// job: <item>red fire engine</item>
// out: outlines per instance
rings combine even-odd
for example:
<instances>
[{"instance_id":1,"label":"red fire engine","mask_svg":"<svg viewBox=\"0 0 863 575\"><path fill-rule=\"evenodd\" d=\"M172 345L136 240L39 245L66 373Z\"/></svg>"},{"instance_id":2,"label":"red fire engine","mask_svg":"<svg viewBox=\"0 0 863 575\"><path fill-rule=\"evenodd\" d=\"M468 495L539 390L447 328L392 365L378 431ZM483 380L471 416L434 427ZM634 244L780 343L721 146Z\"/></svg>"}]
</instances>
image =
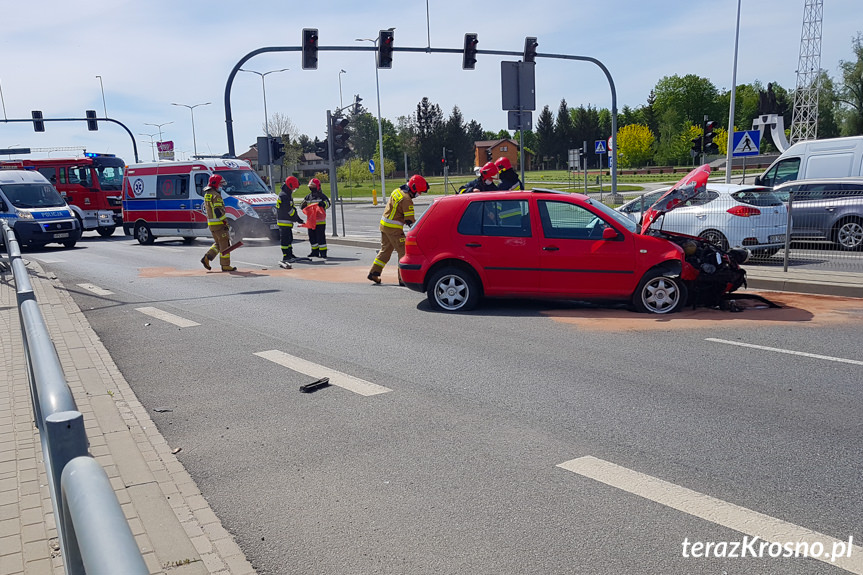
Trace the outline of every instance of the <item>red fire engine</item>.
<instances>
[{"instance_id":1,"label":"red fire engine","mask_svg":"<svg viewBox=\"0 0 863 575\"><path fill-rule=\"evenodd\" d=\"M36 170L48 179L65 199L80 222L83 230L95 230L103 237L111 236L117 227L122 225L122 185L125 162L111 154L86 153L83 158L57 158L12 160L0 161L0 169L23 169Z\"/></svg>"}]
</instances>

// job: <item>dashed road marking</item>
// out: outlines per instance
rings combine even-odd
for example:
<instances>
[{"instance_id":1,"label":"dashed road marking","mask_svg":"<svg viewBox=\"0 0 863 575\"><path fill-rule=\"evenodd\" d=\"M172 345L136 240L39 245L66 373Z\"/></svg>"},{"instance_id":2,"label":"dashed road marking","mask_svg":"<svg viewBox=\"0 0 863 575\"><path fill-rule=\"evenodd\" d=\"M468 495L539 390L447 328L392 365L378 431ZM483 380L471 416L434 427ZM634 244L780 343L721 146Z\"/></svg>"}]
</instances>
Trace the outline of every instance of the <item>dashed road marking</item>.
<instances>
[{"instance_id":1,"label":"dashed road marking","mask_svg":"<svg viewBox=\"0 0 863 575\"><path fill-rule=\"evenodd\" d=\"M111 295L115 293L113 292L99 287L89 283L81 283L76 285L97 295Z\"/></svg>"},{"instance_id":2,"label":"dashed road marking","mask_svg":"<svg viewBox=\"0 0 863 575\"><path fill-rule=\"evenodd\" d=\"M277 350L269 350L253 354L303 374L316 378L328 377L331 384L364 396L371 396L392 391L391 389L352 376Z\"/></svg>"},{"instance_id":3,"label":"dashed road marking","mask_svg":"<svg viewBox=\"0 0 863 575\"><path fill-rule=\"evenodd\" d=\"M837 557L831 563L830 551L845 542L811 530L674 484L643 473L632 470L592 456L585 456L556 465L567 470L688 514L760 539L766 542L786 543L791 542L812 544L818 542L823 546L826 556L812 557L858 575L863 575L863 547L852 545L842 557Z\"/></svg>"},{"instance_id":4,"label":"dashed road marking","mask_svg":"<svg viewBox=\"0 0 863 575\"><path fill-rule=\"evenodd\" d=\"M189 320L154 307L144 307L135 309L137 311L163 321L182 327L191 327L200 325L199 323Z\"/></svg>"},{"instance_id":5,"label":"dashed road marking","mask_svg":"<svg viewBox=\"0 0 863 575\"><path fill-rule=\"evenodd\" d=\"M706 338L707 341L756 349L806 357L856 365L863 365L863 361L849 359L809 353L770 347L740 342L713 338Z\"/></svg>"}]
</instances>

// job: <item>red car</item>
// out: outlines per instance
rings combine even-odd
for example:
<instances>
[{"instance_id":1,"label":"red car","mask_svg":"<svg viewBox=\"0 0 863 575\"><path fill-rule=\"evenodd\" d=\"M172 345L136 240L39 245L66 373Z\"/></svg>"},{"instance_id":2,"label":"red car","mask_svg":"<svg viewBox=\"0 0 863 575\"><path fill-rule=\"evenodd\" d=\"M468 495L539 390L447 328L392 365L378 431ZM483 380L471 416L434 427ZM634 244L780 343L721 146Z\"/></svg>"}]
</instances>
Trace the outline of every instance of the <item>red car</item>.
<instances>
[{"instance_id":1,"label":"red car","mask_svg":"<svg viewBox=\"0 0 863 575\"><path fill-rule=\"evenodd\" d=\"M689 290L697 293L704 260L714 270L729 257L695 238L662 232L640 233L635 224L624 215L584 195L542 190L473 193L437 198L406 236L406 255L398 262L402 279L410 289L427 293L432 308L443 311L465 311L474 308L481 297L517 297L620 301L629 302L639 311L662 314L679 310L689 300ZM740 269L740 282L736 286L720 284L720 292L732 291L742 283L743 273ZM713 250L707 258L703 250Z\"/></svg>"}]
</instances>

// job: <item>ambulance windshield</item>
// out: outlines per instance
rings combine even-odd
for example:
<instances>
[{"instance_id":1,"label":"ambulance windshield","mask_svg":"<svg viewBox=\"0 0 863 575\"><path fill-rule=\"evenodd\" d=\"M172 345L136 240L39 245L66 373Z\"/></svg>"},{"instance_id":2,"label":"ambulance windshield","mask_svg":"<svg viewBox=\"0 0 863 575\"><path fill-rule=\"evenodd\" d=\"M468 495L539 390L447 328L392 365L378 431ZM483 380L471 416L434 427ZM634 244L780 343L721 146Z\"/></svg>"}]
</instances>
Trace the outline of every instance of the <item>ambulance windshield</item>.
<instances>
[{"instance_id":1,"label":"ambulance windshield","mask_svg":"<svg viewBox=\"0 0 863 575\"><path fill-rule=\"evenodd\" d=\"M250 170L221 170L217 172L224 180L222 191L230 195L234 196L271 193L259 176L254 172Z\"/></svg>"},{"instance_id":2,"label":"ambulance windshield","mask_svg":"<svg viewBox=\"0 0 863 575\"><path fill-rule=\"evenodd\" d=\"M2 184L2 189L5 195L14 206L21 209L63 207L67 205L65 201L56 190L53 186L47 183Z\"/></svg>"}]
</instances>

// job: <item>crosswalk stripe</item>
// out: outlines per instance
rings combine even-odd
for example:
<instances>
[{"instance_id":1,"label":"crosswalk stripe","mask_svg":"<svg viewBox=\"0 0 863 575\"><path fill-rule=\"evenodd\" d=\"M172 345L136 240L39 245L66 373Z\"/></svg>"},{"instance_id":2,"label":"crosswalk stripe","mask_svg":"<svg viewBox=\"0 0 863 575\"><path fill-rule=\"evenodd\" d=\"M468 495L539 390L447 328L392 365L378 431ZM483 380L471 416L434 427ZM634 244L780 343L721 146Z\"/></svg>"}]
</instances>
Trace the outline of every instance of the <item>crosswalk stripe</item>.
<instances>
[{"instance_id":1,"label":"crosswalk stripe","mask_svg":"<svg viewBox=\"0 0 863 575\"><path fill-rule=\"evenodd\" d=\"M364 396L371 396L392 391L391 389L352 376L277 350L255 352L255 355L314 378L328 377L331 384Z\"/></svg>"},{"instance_id":2,"label":"crosswalk stripe","mask_svg":"<svg viewBox=\"0 0 863 575\"><path fill-rule=\"evenodd\" d=\"M113 292L99 287L89 283L80 283L76 285L97 295L111 295L115 293Z\"/></svg>"},{"instance_id":3,"label":"crosswalk stripe","mask_svg":"<svg viewBox=\"0 0 863 575\"><path fill-rule=\"evenodd\" d=\"M201 325L198 323L181 317L159 309L154 307L142 307L135 310L144 314L181 327L191 327Z\"/></svg>"}]
</instances>

